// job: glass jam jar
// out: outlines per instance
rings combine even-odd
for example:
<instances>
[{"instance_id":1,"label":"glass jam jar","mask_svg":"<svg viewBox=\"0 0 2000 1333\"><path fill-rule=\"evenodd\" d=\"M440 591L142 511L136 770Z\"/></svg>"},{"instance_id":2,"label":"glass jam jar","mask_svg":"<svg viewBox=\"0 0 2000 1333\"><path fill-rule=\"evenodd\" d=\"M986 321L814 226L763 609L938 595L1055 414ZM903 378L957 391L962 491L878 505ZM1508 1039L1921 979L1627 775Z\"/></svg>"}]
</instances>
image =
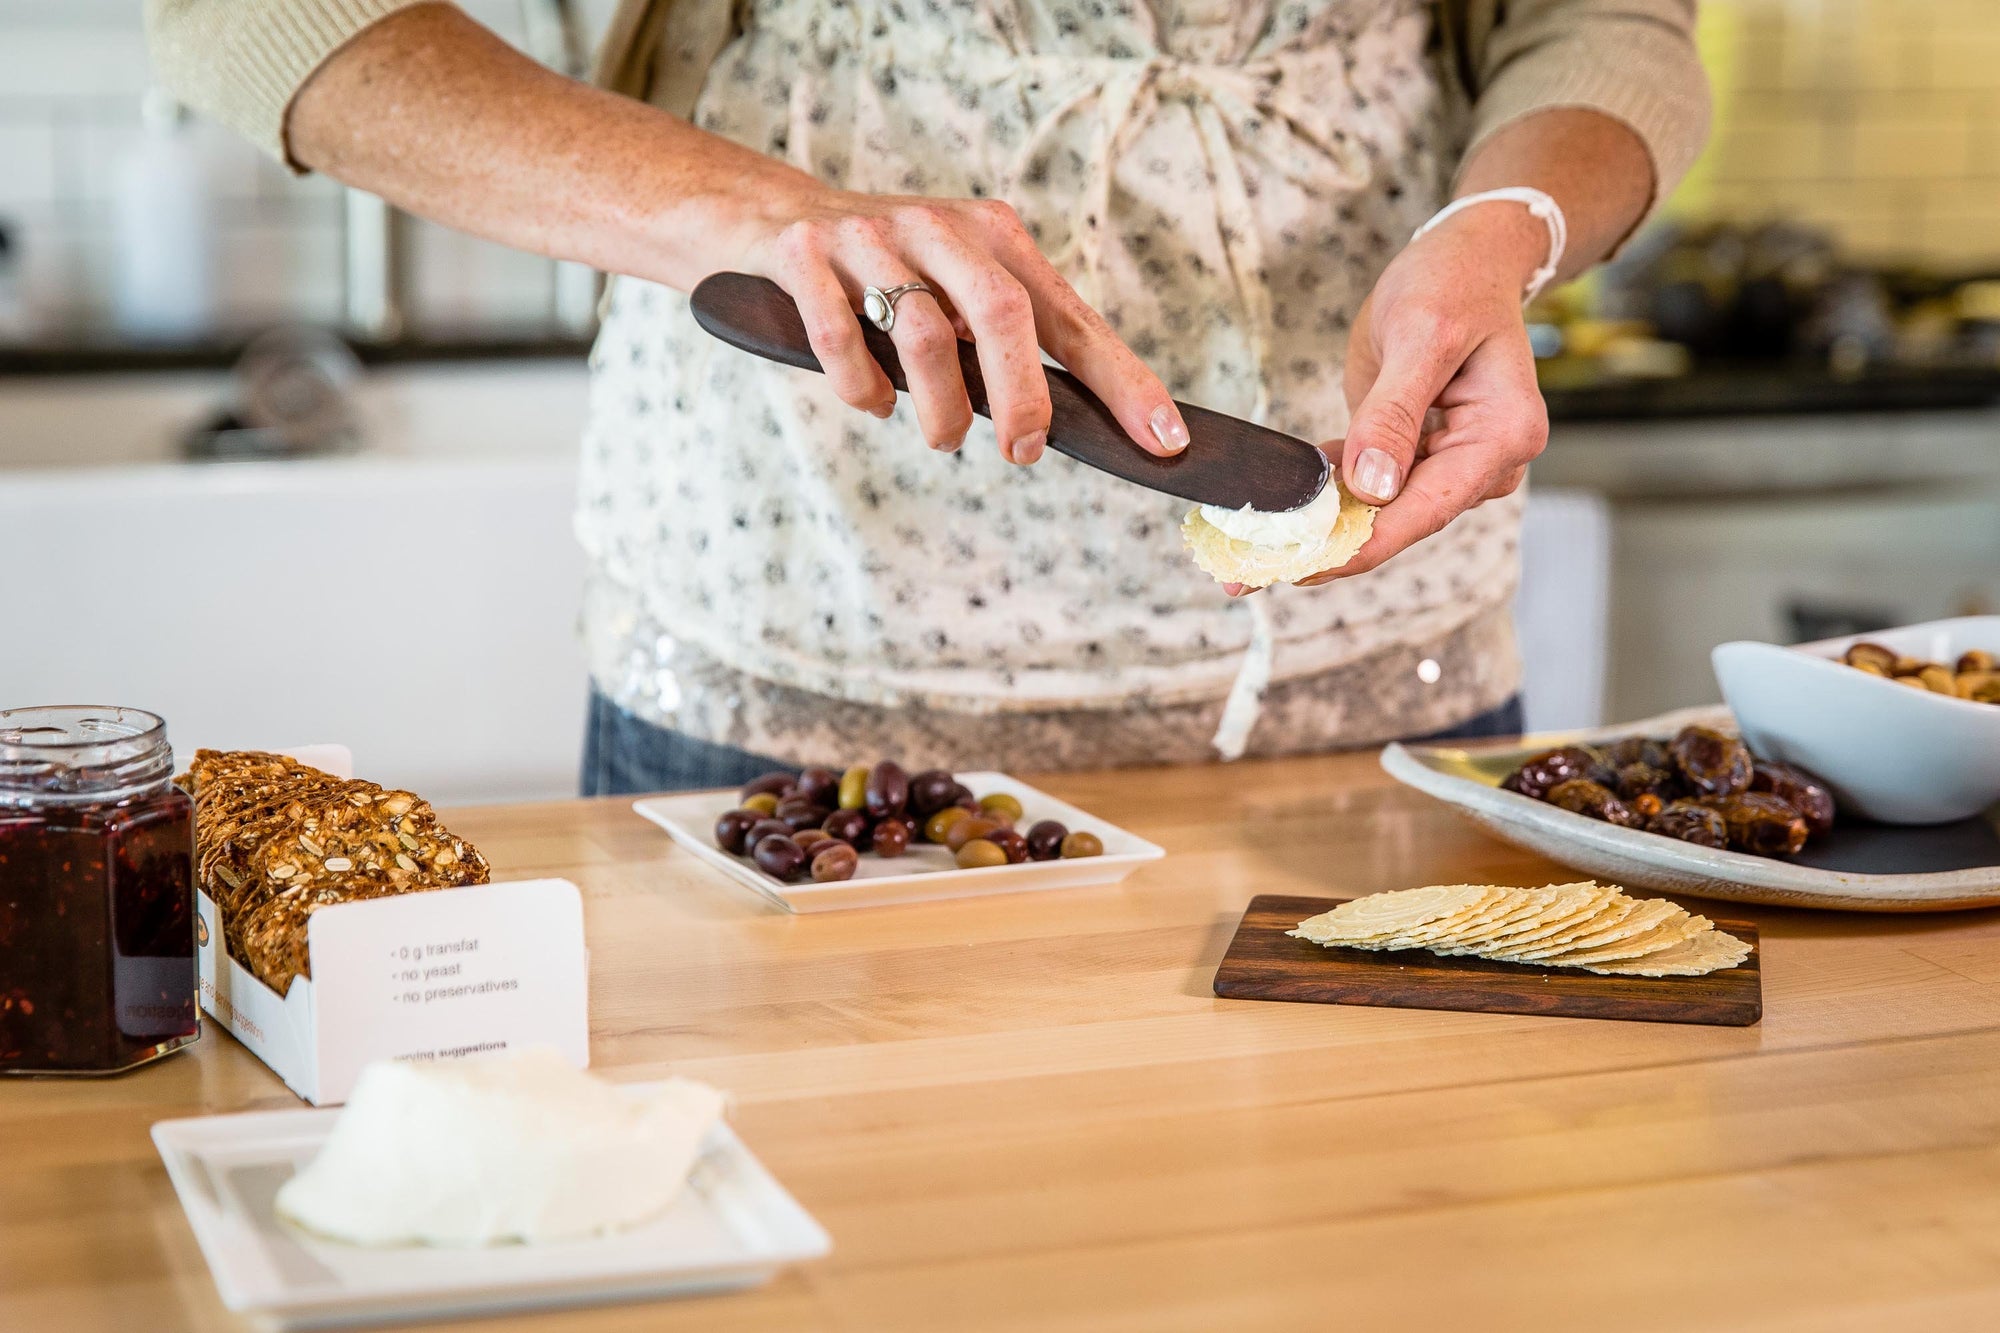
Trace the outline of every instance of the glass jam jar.
<instances>
[{"instance_id":1,"label":"glass jam jar","mask_svg":"<svg viewBox=\"0 0 2000 1333\"><path fill-rule=\"evenodd\" d=\"M172 757L163 720L148 712L118 707L63 706L0 710L0 1073L114 1073L157 1059L195 1040L199 1032L193 896L193 804L172 781Z\"/></svg>"}]
</instances>

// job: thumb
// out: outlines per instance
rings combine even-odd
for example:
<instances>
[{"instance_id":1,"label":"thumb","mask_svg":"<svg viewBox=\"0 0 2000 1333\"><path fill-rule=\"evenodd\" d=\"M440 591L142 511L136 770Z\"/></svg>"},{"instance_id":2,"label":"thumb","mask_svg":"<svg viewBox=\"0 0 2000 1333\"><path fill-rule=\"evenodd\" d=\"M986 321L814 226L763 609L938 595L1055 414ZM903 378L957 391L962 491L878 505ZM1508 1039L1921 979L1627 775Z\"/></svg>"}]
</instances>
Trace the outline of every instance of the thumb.
<instances>
[{"instance_id":1,"label":"thumb","mask_svg":"<svg viewBox=\"0 0 2000 1333\"><path fill-rule=\"evenodd\" d=\"M1380 372L1354 412L1342 448L1342 474L1349 491L1370 504L1387 504L1399 493L1415 461L1427 413L1457 369L1456 360L1439 339L1406 340L1386 348Z\"/></svg>"}]
</instances>

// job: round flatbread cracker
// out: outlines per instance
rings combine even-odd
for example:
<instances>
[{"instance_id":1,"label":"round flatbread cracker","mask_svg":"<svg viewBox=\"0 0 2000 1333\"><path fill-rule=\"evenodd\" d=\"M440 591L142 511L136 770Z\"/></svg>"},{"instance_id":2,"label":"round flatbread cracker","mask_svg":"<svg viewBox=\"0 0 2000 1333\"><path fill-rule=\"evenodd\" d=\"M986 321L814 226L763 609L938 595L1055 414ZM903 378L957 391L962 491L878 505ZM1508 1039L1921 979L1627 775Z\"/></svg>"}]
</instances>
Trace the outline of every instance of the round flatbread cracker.
<instances>
[{"instance_id":1,"label":"round flatbread cracker","mask_svg":"<svg viewBox=\"0 0 2000 1333\"><path fill-rule=\"evenodd\" d=\"M1605 961L1584 965L1585 970L1602 975L1630 975L1654 977L1677 975L1696 976L1739 966L1752 952L1748 944L1720 930L1710 929L1666 950L1636 958Z\"/></svg>"},{"instance_id":2,"label":"round flatbread cracker","mask_svg":"<svg viewBox=\"0 0 2000 1333\"><path fill-rule=\"evenodd\" d=\"M1686 910L1666 899L1628 900L1632 906L1619 919L1610 921L1564 940L1551 940L1515 955L1524 960L1557 960L1570 953L1590 950L1648 932L1668 921L1685 917Z\"/></svg>"},{"instance_id":3,"label":"round flatbread cracker","mask_svg":"<svg viewBox=\"0 0 2000 1333\"><path fill-rule=\"evenodd\" d=\"M1288 934L1328 946L1367 947L1370 943L1400 936L1431 922L1456 915L1469 907L1486 902L1492 885L1449 885L1385 892L1357 898L1303 922Z\"/></svg>"},{"instance_id":4,"label":"round flatbread cracker","mask_svg":"<svg viewBox=\"0 0 2000 1333\"><path fill-rule=\"evenodd\" d=\"M1593 963L1636 958L1663 951L1711 928L1713 923L1703 916L1685 914L1670 918L1652 930L1587 949L1577 949L1543 962L1566 967L1583 967Z\"/></svg>"},{"instance_id":5,"label":"round flatbread cracker","mask_svg":"<svg viewBox=\"0 0 2000 1333\"><path fill-rule=\"evenodd\" d=\"M1501 941L1480 956L1507 960L1524 951L1539 950L1550 946L1561 945L1589 932L1615 924L1636 907L1636 902L1610 886L1598 886L1603 896L1563 920L1551 921L1542 928Z\"/></svg>"},{"instance_id":6,"label":"round flatbread cracker","mask_svg":"<svg viewBox=\"0 0 2000 1333\"><path fill-rule=\"evenodd\" d=\"M1582 913L1594 912L1613 891L1590 882L1578 883L1524 891L1535 896L1522 911L1489 929L1482 938L1465 940L1437 951L1443 956L1472 954L1524 939L1538 932L1547 931L1574 920Z\"/></svg>"},{"instance_id":7,"label":"round flatbread cracker","mask_svg":"<svg viewBox=\"0 0 2000 1333\"><path fill-rule=\"evenodd\" d=\"M1341 488L1339 515L1327 535L1312 542L1263 547L1229 537L1205 518L1199 508L1189 510L1182 523L1183 542L1198 566L1218 581L1258 588L1281 582L1291 582L1344 565L1362 548L1371 533L1376 510ZM1328 486L1341 486L1338 476L1328 477Z\"/></svg>"},{"instance_id":8,"label":"round flatbread cracker","mask_svg":"<svg viewBox=\"0 0 2000 1333\"><path fill-rule=\"evenodd\" d=\"M1431 946L1440 956L1476 952L1535 925L1562 901L1566 890L1595 887L1584 884L1525 888L1508 888L1501 899L1478 916L1456 923L1450 940Z\"/></svg>"}]
</instances>

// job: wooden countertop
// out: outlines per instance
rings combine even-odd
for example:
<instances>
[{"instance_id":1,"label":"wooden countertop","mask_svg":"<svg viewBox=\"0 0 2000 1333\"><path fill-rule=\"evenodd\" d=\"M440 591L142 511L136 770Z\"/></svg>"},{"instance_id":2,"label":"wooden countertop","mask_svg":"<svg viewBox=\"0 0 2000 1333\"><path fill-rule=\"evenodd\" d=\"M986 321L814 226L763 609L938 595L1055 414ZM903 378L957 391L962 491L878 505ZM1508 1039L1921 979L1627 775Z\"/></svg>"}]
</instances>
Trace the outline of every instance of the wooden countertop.
<instances>
[{"instance_id":1,"label":"wooden countertop","mask_svg":"<svg viewBox=\"0 0 2000 1333\"><path fill-rule=\"evenodd\" d=\"M1138 1330L1254 1328L1935 1329L2000 1325L2000 912L1900 918L1746 909L1764 931L1765 1021L1743 1029L1219 1001L1210 980L1242 908L1254 892L1355 893L1452 880L1548 883L1557 867L1491 842L1356 757L1063 777L1045 786L1164 845L1171 855L1118 886L790 918L716 878L616 801L462 810L450 821L489 853L499 877L564 874L586 889L595 1065L624 1080L684 1072L730 1090L740 1134L834 1237L833 1255L746 1294L488 1321L489 1330ZM72 1333L232 1329L146 1133L158 1118L299 1105L264 1066L212 1025L195 1051L116 1080L0 1082L0 1328Z\"/></svg>"}]
</instances>

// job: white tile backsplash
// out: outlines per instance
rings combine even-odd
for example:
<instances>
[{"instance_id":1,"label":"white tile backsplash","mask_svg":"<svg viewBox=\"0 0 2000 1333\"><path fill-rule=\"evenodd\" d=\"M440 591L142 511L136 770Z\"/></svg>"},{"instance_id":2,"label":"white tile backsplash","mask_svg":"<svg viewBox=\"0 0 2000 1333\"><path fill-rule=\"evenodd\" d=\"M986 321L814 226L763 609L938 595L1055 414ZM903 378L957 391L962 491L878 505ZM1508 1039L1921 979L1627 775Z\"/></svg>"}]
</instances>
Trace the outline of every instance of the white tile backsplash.
<instances>
[{"instance_id":1,"label":"white tile backsplash","mask_svg":"<svg viewBox=\"0 0 2000 1333\"><path fill-rule=\"evenodd\" d=\"M151 81L138 0L0 0L0 216L15 232L23 282L37 332L50 334L98 332L109 319L113 232L109 213L117 165L143 132L139 105ZM321 176L297 177L219 125L198 120L190 126L204 165L200 186L211 194L219 253L217 307L222 324L237 330L285 320L336 321L342 305L342 186ZM411 326L463 333L488 325L519 332L547 325L553 268L544 260L426 225L413 230ZM467 0L461 7L512 42L522 40L521 0ZM609 12L608 3L583 5L588 33L599 33Z\"/></svg>"}]
</instances>

